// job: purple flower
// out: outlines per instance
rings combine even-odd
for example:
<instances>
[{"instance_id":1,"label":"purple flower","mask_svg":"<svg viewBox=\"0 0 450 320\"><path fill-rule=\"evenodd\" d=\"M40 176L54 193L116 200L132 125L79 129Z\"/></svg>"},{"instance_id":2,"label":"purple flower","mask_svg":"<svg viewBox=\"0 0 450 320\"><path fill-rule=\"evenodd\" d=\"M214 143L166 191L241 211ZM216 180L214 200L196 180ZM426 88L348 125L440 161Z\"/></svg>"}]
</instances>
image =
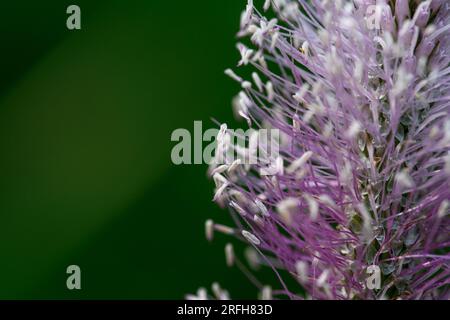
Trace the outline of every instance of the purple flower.
<instances>
[{"instance_id":1,"label":"purple flower","mask_svg":"<svg viewBox=\"0 0 450 320\"><path fill-rule=\"evenodd\" d=\"M207 221L207 234L211 240L214 229L233 235L249 244L249 264L254 267L261 265L271 267L280 281L279 288L270 289L228 249L227 261L240 267L263 293L264 298L317 299L450 299L450 216L450 30L450 2L443 0L424 1L392 0L378 1L266 0L263 7L271 18L266 18L250 0L241 18L240 67L254 69L249 82L230 69L225 72L241 84L242 90L235 102L236 112L255 128L274 128L282 132L275 175L260 175L260 164L214 167L210 168L217 186L216 201L229 208L236 225L232 228ZM286 277L293 277L299 285L287 285Z\"/></svg>"}]
</instances>

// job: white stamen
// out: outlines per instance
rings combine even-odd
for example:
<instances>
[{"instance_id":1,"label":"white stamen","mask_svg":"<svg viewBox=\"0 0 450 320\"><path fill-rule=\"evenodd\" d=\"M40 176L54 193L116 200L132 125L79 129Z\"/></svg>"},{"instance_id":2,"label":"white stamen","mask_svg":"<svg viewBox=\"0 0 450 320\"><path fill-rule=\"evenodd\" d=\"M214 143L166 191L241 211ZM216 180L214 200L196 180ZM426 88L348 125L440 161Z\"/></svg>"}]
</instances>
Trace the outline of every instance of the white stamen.
<instances>
[{"instance_id":1,"label":"white stamen","mask_svg":"<svg viewBox=\"0 0 450 320\"><path fill-rule=\"evenodd\" d=\"M311 92L313 96L318 96L320 92L320 90L322 90L323 85L322 81L318 80L317 81L313 83L312 89Z\"/></svg>"},{"instance_id":2,"label":"white stamen","mask_svg":"<svg viewBox=\"0 0 450 320\"><path fill-rule=\"evenodd\" d=\"M306 103L305 99L304 98L310 87L309 84L305 83L306 84L303 84L299 90L300 91L297 91L293 97L297 102L302 103Z\"/></svg>"},{"instance_id":3,"label":"white stamen","mask_svg":"<svg viewBox=\"0 0 450 320\"><path fill-rule=\"evenodd\" d=\"M363 222L364 226L367 230L364 231L369 232L370 232L370 228L372 219L370 214L368 210L365 205L361 203L357 205L357 208L361 215L363 219Z\"/></svg>"},{"instance_id":4,"label":"white stamen","mask_svg":"<svg viewBox=\"0 0 450 320\"><path fill-rule=\"evenodd\" d=\"M313 152L309 151L307 151L299 158L292 162L286 170L287 174L291 174L295 172L300 168L303 167L312 156L313 154Z\"/></svg>"},{"instance_id":5,"label":"white stamen","mask_svg":"<svg viewBox=\"0 0 450 320\"><path fill-rule=\"evenodd\" d=\"M297 275L298 276L301 283L304 284L308 282L308 265L306 262L302 261L298 261L295 263L295 267Z\"/></svg>"},{"instance_id":6,"label":"white stamen","mask_svg":"<svg viewBox=\"0 0 450 320\"><path fill-rule=\"evenodd\" d=\"M216 187L219 187L223 185L224 184L228 183L228 181L224 176L219 173L215 173L213 176L213 179L215 183Z\"/></svg>"},{"instance_id":7,"label":"white stamen","mask_svg":"<svg viewBox=\"0 0 450 320\"><path fill-rule=\"evenodd\" d=\"M250 99L244 91L240 91L239 96L243 105L243 107L247 108L251 106L252 105L252 101Z\"/></svg>"},{"instance_id":8,"label":"white stamen","mask_svg":"<svg viewBox=\"0 0 450 320\"><path fill-rule=\"evenodd\" d=\"M420 57L417 64L417 73L421 76L423 76L425 73L427 65L428 60L427 57Z\"/></svg>"},{"instance_id":9,"label":"white stamen","mask_svg":"<svg viewBox=\"0 0 450 320\"><path fill-rule=\"evenodd\" d=\"M242 159L238 159L236 160L230 165L228 169L228 173L232 173L240 166L242 161L240 160Z\"/></svg>"},{"instance_id":10,"label":"white stamen","mask_svg":"<svg viewBox=\"0 0 450 320\"><path fill-rule=\"evenodd\" d=\"M278 22L279 21L275 18L271 19L268 23L266 29L265 27L265 32L270 31L275 27ZM261 27L264 29L262 24L261 23Z\"/></svg>"},{"instance_id":11,"label":"white stamen","mask_svg":"<svg viewBox=\"0 0 450 320\"><path fill-rule=\"evenodd\" d=\"M437 215L438 215L438 218L442 218L449 213L449 207L450 203L449 200L445 200L443 201L442 201L439 207Z\"/></svg>"},{"instance_id":12,"label":"white stamen","mask_svg":"<svg viewBox=\"0 0 450 320\"><path fill-rule=\"evenodd\" d=\"M219 284L216 282L214 282L211 287L212 291L216 297L217 298L219 299L221 295L222 291Z\"/></svg>"},{"instance_id":13,"label":"white stamen","mask_svg":"<svg viewBox=\"0 0 450 320\"><path fill-rule=\"evenodd\" d=\"M327 138L331 137L331 136L333 132L333 124L330 122L328 122L325 126L325 127L322 132L324 137Z\"/></svg>"},{"instance_id":14,"label":"white stamen","mask_svg":"<svg viewBox=\"0 0 450 320\"><path fill-rule=\"evenodd\" d=\"M271 2L271 0L266 0L264 3L263 10L266 11L270 8Z\"/></svg>"},{"instance_id":15,"label":"white stamen","mask_svg":"<svg viewBox=\"0 0 450 320\"><path fill-rule=\"evenodd\" d=\"M302 41L302 39L296 32L293 36L293 46L296 48L301 49L301 45L300 45Z\"/></svg>"},{"instance_id":16,"label":"white stamen","mask_svg":"<svg viewBox=\"0 0 450 320\"><path fill-rule=\"evenodd\" d=\"M218 224L214 224L214 229L217 231L222 233L226 235L233 235L234 233L234 229L224 225Z\"/></svg>"},{"instance_id":17,"label":"white stamen","mask_svg":"<svg viewBox=\"0 0 450 320\"><path fill-rule=\"evenodd\" d=\"M248 5L247 3L246 9L243 13L241 17L241 27L242 29L250 23L253 12L253 0L248 0Z\"/></svg>"},{"instance_id":18,"label":"white stamen","mask_svg":"<svg viewBox=\"0 0 450 320\"><path fill-rule=\"evenodd\" d=\"M248 115L248 114L241 110L239 112L238 110L238 115L242 117L244 119L245 119L248 125L251 126L251 119Z\"/></svg>"},{"instance_id":19,"label":"white stamen","mask_svg":"<svg viewBox=\"0 0 450 320\"><path fill-rule=\"evenodd\" d=\"M399 185L404 188L412 188L414 185L414 183L412 179L408 173L406 169L405 169L396 174L396 180Z\"/></svg>"},{"instance_id":20,"label":"white stamen","mask_svg":"<svg viewBox=\"0 0 450 320\"><path fill-rule=\"evenodd\" d=\"M269 102L272 102L274 98L274 93L272 81L271 83L270 81L266 83L267 98Z\"/></svg>"},{"instance_id":21,"label":"white stamen","mask_svg":"<svg viewBox=\"0 0 450 320\"><path fill-rule=\"evenodd\" d=\"M244 254L248 263L251 268L255 270L259 269L260 265L259 253L252 247L247 247L244 252Z\"/></svg>"},{"instance_id":22,"label":"white stamen","mask_svg":"<svg viewBox=\"0 0 450 320\"><path fill-rule=\"evenodd\" d=\"M272 292L272 288L269 286L265 286L262 288L261 295L261 300L271 300L273 299Z\"/></svg>"},{"instance_id":23,"label":"white stamen","mask_svg":"<svg viewBox=\"0 0 450 320\"><path fill-rule=\"evenodd\" d=\"M408 87L413 77L410 73L408 73L402 68L400 68L397 73L397 78L392 89L392 94L395 98L396 97L402 94Z\"/></svg>"},{"instance_id":24,"label":"white stamen","mask_svg":"<svg viewBox=\"0 0 450 320\"><path fill-rule=\"evenodd\" d=\"M274 50L277 44L277 42L279 38L279 36L280 36L278 32L276 32L272 35L271 44L271 49Z\"/></svg>"},{"instance_id":25,"label":"white stamen","mask_svg":"<svg viewBox=\"0 0 450 320\"><path fill-rule=\"evenodd\" d=\"M308 55L309 53L309 43L308 41L304 41L302 45L301 50L305 55Z\"/></svg>"},{"instance_id":26,"label":"white stamen","mask_svg":"<svg viewBox=\"0 0 450 320\"><path fill-rule=\"evenodd\" d=\"M252 75L252 77L259 91L262 92L263 90L263 84L258 74L259 73L253 72Z\"/></svg>"},{"instance_id":27,"label":"white stamen","mask_svg":"<svg viewBox=\"0 0 450 320\"><path fill-rule=\"evenodd\" d=\"M221 143L223 140L227 131L227 126L225 123L221 125L219 131L217 135L217 139L216 139L218 143Z\"/></svg>"},{"instance_id":28,"label":"white stamen","mask_svg":"<svg viewBox=\"0 0 450 320\"><path fill-rule=\"evenodd\" d=\"M336 204L333 200L329 195L324 194L319 196L319 200L323 203L329 206L330 207L335 208L336 206Z\"/></svg>"},{"instance_id":29,"label":"white stamen","mask_svg":"<svg viewBox=\"0 0 450 320\"><path fill-rule=\"evenodd\" d=\"M237 75L236 74L232 69L226 69L225 72L225 74L234 80L238 82L242 82L243 79Z\"/></svg>"},{"instance_id":30,"label":"white stamen","mask_svg":"<svg viewBox=\"0 0 450 320\"><path fill-rule=\"evenodd\" d=\"M320 287L324 287L328 278L329 274L329 270L327 269L325 269L321 274L317 280L317 286Z\"/></svg>"},{"instance_id":31,"label":"white stamen","mask_svg":"<svg viewBox=\"0 0 450 320\"><path fill-rule=\"evenodd\" d=\"M251 82L247 81L243 81L242 84L242 88L245 89L250 89L252 86Z\"/></svg>"},{"instance_id":32,"label":"white stamen","mask_svg":"<svg viewBox=\"0 0 450 320\"><path fill-rule=\"evenodd\" d=\"M245 216L247 215L247 212L238 204L234 201L230 201L229 206L230 204L230 207L234 208L240 215Z\"/></svg>"},{"instance_id":33,"label":"white stamen","mask_svg":"<svg viewBox=\"0 0 450 320\"><path fill-rule=\"evenodd\" d=\"M350 187L352 183L353 178L352 167L350 162L346 160L344 165L341 169L339 173L340 177L341 177L341 181L343 185Z\"/></svg>"},{"instance_id":34,"label":"white stamen","mask_svg":"<svg viewBox=\"0 0 450 320\"><path fill-rule=\"evenodd\" d=\"M400 28L398 38L403 38L410 30L414 24L411 20L405 20L403 23L402 27Z\"/></svg>"},{"instance_id":35,"label":"white stamen","mask_svg":"<svg viewBox=\"0 0 450 320\"><path fill-rule=\"evenodd\" d=\"M318 36L319 38L322 43L322 44L327 45L328 45L329 39L329 34L325 29L321 29L320 31L319 29Z\"/></svg>"},{"instance_id":36,"label":"white stamen","mask_svg":"<svg viewBox=\"0 0 450 320\"><path fill-rule=\"evenodd\" d=\"M228 243L225 247L225 252L226 264L228 267L232 267L234 264L235 258L233 245L230 243Z\"/></svg>"},{"instance_id":37,"label":"white stamen","mask_svg":"<svg viewBox=\"0 0 450 320\"><path fill-rule=\"evenodd\" d=\"M226 290L222 289L218 283L216 282L215 281L212 285L212 290L214 294L218 300L228 300L230 299L229 294Z\"/></svg>"},{"instance_id":38,"label":"white stamen","mask_svg":"<svg viewBox=\"0 0 450 320\"><path fill-rule=\"evenodd\" d=\"M293 117L292 123L293 121L293 126L294 132L300 132L300 120L297 114L296 113Z\"/></svg>"},{"instance_id":39,"label":"white stamen","mask_svg":"<svg viewBox=\"0 0 450 320\"><path fill-rule=\"evenodd\" d=\"M276 160L275 167L276 171L278 175L284 175L284 161L282 157L280 156L278 156Z\"/></svg>"},{"instance_id":40,"label":"white stamen","mask_svg":"<svg viewBox=\"0 0 450 320\"><path fill-rule=\"evenodd\" d=\"M354 76L357 82L360 83L362 81L363 73L363 63L358 59L357 61L356 59L355 65Z\"/></svg>"},{"instance_id":41,"label":"white stamen","mask_svg":"<svg viewBox=\"0 0 450 320\"><path fill-rule=\"evenodd\" d=\"M251 57L254 52L253 50L248 48L244 45L240 43L237 46L239 51L240 51L241 56L241 60L239 61L238 66L247 65L250 61Z\"/></svg>"},{"instance_id":42,"label":"white stamen","mask_svg":"<svg viewBox=\"0 0 450 320\"><path fill-rule=\"evenodd\" d=\"M445 157L444 159L445 163L445 165L444 170L447 175L450 175L450 151Z\"/></svg>"},{"instance_id":43,"label":"white stamen","mask_svg":"<svg viewBox=\"0 0 450 320\"><path fill-rule=\"evenodd\" d=\"M290 197L285 199L284 199L277 204L277 210L280 215L280 216L284 223L288 224L286 225L291 225L292 223L292 215L295 213L298 206L298 200L294 198Z\"/></svg>"},{"instance_id":44,"label":"white stamen","mask_svg":"<svg viewBox=\"0 0 450 320\"><path fill-rule=\"evenodd\" d=\"M253 234L245 230L243 230L242 233L243 237L248 241L254 245L258 246L261 243L259 239Z\"/></svg>"},{"instance_id":45,"label":"white stamen","mask_svg":"<svg viewBox=\"0 0 450 320\"><path fill-rule=\"evenodd\" d=\"M211 176L213 176L217 173L218 174L220 174L224 172L228 169L229 166L225 164L223 165L222 165L218 167L211 171Z\"/></svg>"},{"instance_id":46,"label":"white stamen","mask_svg":"<svg viewBox=\"0 0 450 320\"><path fill-rule=\"evenodd\" d=\"M341 18L339 22L340 22L340 26L342 29L351 30L357 26L356 23L355 19L352 18L347 16L345 16Z\"/></svg>"},{"instance_id":47,"label":"white stamen","mask_svg":"<svg viewBox=\"0 0 450 320\"><path fill-rule=\"evenodd\" d=\"M336 47L332 45L331 49L331 53L325 55L325 67L330 74L334 75L338 75L342 73L343 65L343 63L341 59L338 55L336 51Z\"/></svg>"},{"instance_id":48,"label":"white stamen","mask_svg":"<svg viewBox=\"0 0 450 320\"><path fill-rule=\"evenodd\" d=\"M428 25L425 29L424 32L424 36L428 36L435 32L437 28L436 27L435 25L431 24L432 25Z\"/></svg>"},{"instance_id":49,"label":"white stamen","mask_svg":"<svg viewBox=\"0 0 450 320\"><path fill-rule=\"evenodd\" d=\"M258 50L254 55L252 59L253 62L257 62L265 69L267 69L267 64L264 57L263 52L262 50Z\"/></svg>"},{"instance_id":50,"label":"white stamen","mask_svg":"<svg viewBox=\"0 0 450 320\"><path fill-rule=\"evenodd\" d=\"M213 220L209 219L205 222L205 231L206 237L208 241L212 241L213 240L214 232L214 224Z\"/></svg>"},{"instance_id":51,"label":"white stamen","mask_svg":"<svg viewBox=\"0 0 450 320\"><path fill-rule=\"evenodd\" d=\"M260 226L260 227L264 227L264 221L260 216L255 214L253 218L254 222Z\"/></svg>"},{"instance_id":52,"label":"white stamen","mask_svg":"<svg viewBox=\"0 0 450 320\"><path fill-rule=\"evenodd\" d=\"M319 205L318 203L312 196L306 195L305 198L308 204L311 221L312 220L314 221L317 220L319 212Z\"/></svg>"},{"instance_id":53,"label":"white stamen","mask_svg":"<svg viewBox=\"0 0 450 320\"><path fill-rule=\"evenodd\" d=\"M345 136L349 139L354 139L359 133L361 129L361 125L358 121L354 120L345 134Z\"/></svg>"},{"instance_id":54,"label":"white stamen","mask_svg":"<svg viewBox=\"0 0 450 320\"><path fill-rule=\"evenodd\" d=\"M247 33L248 32L251 34L257 33L256 32L260 29L255 25L254 24L250 25L247 29Z\"/></svg>"},{"instance_id":55,"label":"white stamen","mask_svg":"<svg viewBox=\"0 0 450 320\"><path fill-rule=\"evenodd\" d=\"M199 300L207 300L207 290L204 288L199 288L197 292L198 301Z\"/></svg>"},{"instance_id":56,"label":"white stamen","mask_svg":"<svg viewBox=\"0 0 450 320\"><path fill-rule=\"evenodd\" d=\"M268 211L266 207L259 199L255 199L254 204L255 202L255 204L262 216L267 216L265 217L269 216L269 215Z\"/></svg>"}]
</instances>

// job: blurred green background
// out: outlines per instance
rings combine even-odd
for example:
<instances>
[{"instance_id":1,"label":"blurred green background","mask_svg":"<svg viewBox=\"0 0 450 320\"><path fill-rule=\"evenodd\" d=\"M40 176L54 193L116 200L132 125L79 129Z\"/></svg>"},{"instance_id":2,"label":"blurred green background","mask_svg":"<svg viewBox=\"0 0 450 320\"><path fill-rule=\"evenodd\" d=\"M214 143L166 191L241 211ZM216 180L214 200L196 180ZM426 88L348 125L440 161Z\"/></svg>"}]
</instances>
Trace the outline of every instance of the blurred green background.
<instances>
[{"instance_id":1,"label":"blurred green background","mask_svg":"<svg viewBox=\"0 0 450 320\"><path fill-rule=\"evenodd\" d=\"M240 272L225 266L223 246L229 239L220 236L212 245L204 239L204 220L210 217L222 222L229 221L227 213L212 203L213 185L206 175L206 166L175 166L170 162L171 134L175 128L186 128L193 132L193 120L202 120L205 127L215 127L210 117L232 124L231 98L239 88L223 74L223 69L235 65L239 55L235 48L235 35L245 0L172 0L22 1L1 1L0 8L0 153L0 298L19 298L148 299L183 298L184 294L218 281L237 298L254 298L257 293ZM74 3L81 7L82 30L72 32L66 28L66 7ZM82 272L82 291L66 289L66 267L72 264L80 265Z\"/></svg>"}]
</instances>

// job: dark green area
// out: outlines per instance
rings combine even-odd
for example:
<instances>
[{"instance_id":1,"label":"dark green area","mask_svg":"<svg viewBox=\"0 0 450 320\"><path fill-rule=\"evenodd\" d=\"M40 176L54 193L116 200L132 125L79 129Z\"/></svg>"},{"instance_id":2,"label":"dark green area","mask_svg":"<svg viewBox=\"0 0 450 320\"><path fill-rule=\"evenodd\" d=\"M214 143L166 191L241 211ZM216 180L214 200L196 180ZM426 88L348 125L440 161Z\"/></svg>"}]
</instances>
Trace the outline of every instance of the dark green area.
<instances>
[{"instance_id":1,"label":"dark green area","mask_svg":"<svg viewBox=\"0 0 450 320\"><path fill-rule=\"evenodd\" d=\"M82 298L143 299L182 298L184 294L217 281L230 290L233 297L244 298L256 297L256 292L241 273L224 265L223 247L228 238L219 236L213 244L206 243L202 224L209 217L222 222L229 221L227 213L212 203L213 185L206 177L206 166L175 166L170 162L171 132L177 128L186 128L193 132L193 120L203 120L205 126L214 127L210 117L232 124L231 98L239 88L222 74L224 69L235 65L238 57L235 47L235 36L244 0L206 0L186 1L178 0L88 1L1 1L0 8L0 37L1 41L0 68L0 298ZM82 31L69 31L66 27L66 9L69 4L78 4L82 11ZM66 290L66 266L78 264L82 271L82 291Z\"/></svg>"}]
</instances>

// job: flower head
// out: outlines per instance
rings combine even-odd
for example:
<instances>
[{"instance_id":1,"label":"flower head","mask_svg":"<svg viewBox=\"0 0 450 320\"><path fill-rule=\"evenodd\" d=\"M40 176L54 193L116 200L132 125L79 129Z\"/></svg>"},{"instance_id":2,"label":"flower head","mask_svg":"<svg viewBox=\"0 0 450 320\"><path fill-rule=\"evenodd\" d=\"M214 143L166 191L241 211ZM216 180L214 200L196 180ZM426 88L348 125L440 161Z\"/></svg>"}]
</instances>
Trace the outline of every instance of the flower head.
<instances>
[{"instance_id":1,"label":"flower head","mask_svg":"<svg viewBox=\"0 0 450 320\"><path fill-rule=\"evenodd\" d=\"M270 296L275 298L352 299L449 299L450 189L450 10L448 1L368 0L338 1L316 0L266 0L262 8L275 17L268 18L249 0L241 19L240 36L248 43L237 45L241 55L239 66L251 65L254 69L250 82L228 69L226 73L241 84L242 90L237 99L237 113L255 128L276 128L282 132L275 174L261 175L259 164L243 165L214 175L219 191L214 200L228 207L236 222L235 229L208 222L210 239L213 228L232 234L248 243L254 252L251 263L269 266L280 279L280 288L270 289ZM369 288L367 281L369 266L380 267L380 287ZM283 279L289 273L298 283L298 287L289 287ZM254 281L268 297L269 290L258 281Z\"/></svg>"}]
</instances>

